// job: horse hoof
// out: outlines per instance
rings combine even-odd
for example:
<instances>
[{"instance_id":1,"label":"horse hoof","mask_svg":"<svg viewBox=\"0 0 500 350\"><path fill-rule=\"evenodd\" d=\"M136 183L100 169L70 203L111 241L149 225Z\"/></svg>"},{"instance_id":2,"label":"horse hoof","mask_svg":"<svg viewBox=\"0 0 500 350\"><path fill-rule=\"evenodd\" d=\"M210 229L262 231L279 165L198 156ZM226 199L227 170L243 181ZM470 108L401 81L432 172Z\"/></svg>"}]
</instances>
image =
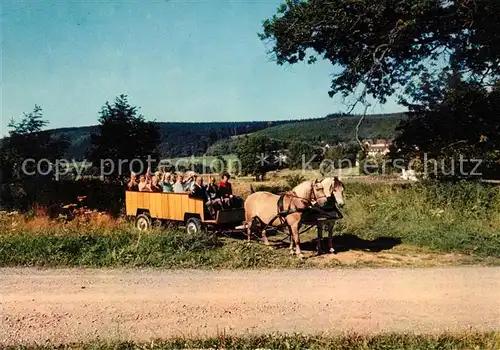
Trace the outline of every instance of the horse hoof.
<instances>
[{"instance_id":1,"label":"horse hoof","mask_svg":"<svg viewBox=\"0 0 500 350\"><path fill-rule=\"evenodd\" d=\"M298 258L302 260L304 259L304 256L301 252L299 255L298 253Z\"/></svg>"},{"instance_id":2,"label":"horse hoof","mask_svg":"<svg viewBox=\"0 0 500 350\"><path fill-rule=\"evenodd\" d=\"M334 248L330 248L329 251L330 254L336 254L336 250L335 252Z\"/></svg>"},{"instance_id":3,"label":"horse hoof","mask_svg":"<svg viewBox=\"0 0 500 350\"><path fill-rule=\"evenodd\" d=\"M292 249L290 252L290 255L294 255L295 253Z\"/></svg>"}]
</instances>

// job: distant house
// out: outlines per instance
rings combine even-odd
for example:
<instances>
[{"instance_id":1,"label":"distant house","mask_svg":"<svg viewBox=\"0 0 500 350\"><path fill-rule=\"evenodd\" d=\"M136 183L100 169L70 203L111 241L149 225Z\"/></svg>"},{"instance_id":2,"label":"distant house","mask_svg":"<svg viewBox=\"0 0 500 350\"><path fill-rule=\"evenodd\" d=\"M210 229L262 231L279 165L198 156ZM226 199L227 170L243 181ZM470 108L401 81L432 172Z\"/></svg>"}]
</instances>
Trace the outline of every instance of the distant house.
<instances>
[{"instance_id":1,"label":"distant house","mask_svg":"<svg viewBox=\"0 0 500 350\"><path fill-rule=\"evenodd\" d=\"M392 144L392 140L379 139L375 140L367 139L368 140L363 140L362 143L367 147L368 151L368 156L384 155L390 152L390 147Z\"/></svg>"}]
</instances>

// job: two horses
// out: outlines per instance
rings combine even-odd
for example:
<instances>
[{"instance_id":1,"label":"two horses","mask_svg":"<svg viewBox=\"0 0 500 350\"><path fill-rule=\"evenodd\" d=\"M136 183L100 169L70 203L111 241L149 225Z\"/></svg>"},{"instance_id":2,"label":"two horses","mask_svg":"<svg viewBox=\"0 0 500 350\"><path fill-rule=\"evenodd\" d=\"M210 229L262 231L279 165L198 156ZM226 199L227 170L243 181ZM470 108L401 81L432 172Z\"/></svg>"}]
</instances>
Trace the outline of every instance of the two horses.
<instances>
[{"instance_id":1,"label":"two horses","mask_svg":"<svg viewBox=\"0 0 500 350\"><path fill-rule=\"evenodd\" d=\"M247 229L248 240L250 240L252 230L256 227L261 230L264 243L269 244L266 233L268 227L275 227L287 226L291 237L290 250L293 255L293 246L295 243L295 254L302 257L299 233L304 217L308 217L308 220L314 220L318 217L317 223L318 227L318 247L319 247L322 230L326 226L329 236L329 243L331 243L331 237L333 233L333 226L334 220L342 217L338 215L329 216L317 215L309 213L311 208L327 208L329 204L333 204L333 213L337 213L341 215L337 205L342 206L344 202L343 195L343 185L337 177L311 181L305 181L280 196L272 193L263 191L251 193L245 201L245 218ZM333 251L332 245L330 251Z\"/></svg>"}]
</instances>

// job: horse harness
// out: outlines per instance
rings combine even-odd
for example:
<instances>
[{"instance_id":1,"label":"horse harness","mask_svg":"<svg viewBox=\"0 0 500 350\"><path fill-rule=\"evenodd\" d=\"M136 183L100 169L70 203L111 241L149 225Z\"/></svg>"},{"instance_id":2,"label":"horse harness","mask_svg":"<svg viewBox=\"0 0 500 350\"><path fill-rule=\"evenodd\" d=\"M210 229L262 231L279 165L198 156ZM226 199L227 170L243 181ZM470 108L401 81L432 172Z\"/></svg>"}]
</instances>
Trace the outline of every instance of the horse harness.
<instances>
[{"instance_id":1,"label":"horse harness","mask_svg":"<svg viewBox=\"0 0 500 350\"><path fill-rule=\"evenodd\" d=\"M259 218L261 217L256 216L252 219L260 221L260 224L265 225L264 230L265 230L274 223L276 219L280 219L280 225L277 227L286 226L286 217L291 214L299 212L303 212L307 209L303 208L291 208L292 201L291 200L286 210L284 207L284 199L286 195L290 196L304 200L305 200L312 206L310 200L300 197L293 191L291 192L286 192L280 195L277 204L277 215L271 219L267 225ZM312 192L314 196L315 200L317 200L315 191L312 184Z\"/></svg>"}]
</instances>

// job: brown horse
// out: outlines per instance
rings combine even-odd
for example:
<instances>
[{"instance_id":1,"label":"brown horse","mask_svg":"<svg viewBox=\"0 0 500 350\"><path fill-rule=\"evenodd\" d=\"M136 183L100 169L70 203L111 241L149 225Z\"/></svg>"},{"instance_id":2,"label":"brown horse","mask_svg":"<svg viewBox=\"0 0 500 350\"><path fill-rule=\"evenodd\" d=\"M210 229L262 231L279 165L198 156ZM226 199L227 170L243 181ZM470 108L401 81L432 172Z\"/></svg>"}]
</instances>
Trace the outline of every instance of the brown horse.
<instances>
[{"instance_id":1,"label":"brown horse","mask_svg":"<svg viewBox=\"0 0 500 350\"><path fill-rule=\"evenodd\" d=\"M293 190L285 193L280 196L272 193L263 191L250 194L245 201L244 205L247 230L247 237L250 242L252 228L256 225L261 229L263 239L265 244L269 244L266 234L266 227L270 226L274 227L287 226L296 248L295 252L299 257L303 257L300 248L299 228L302 215L302 210L310 206L313 200L317 205L323 206L327 200L323 186L319 180L313 181L305 181ZM298 196L296 191L300 192L303 196ZM293 255L293 247L291 243L291 252ZM279 203L281 201L281 209Z\"/></svg>"}]
</instances>

